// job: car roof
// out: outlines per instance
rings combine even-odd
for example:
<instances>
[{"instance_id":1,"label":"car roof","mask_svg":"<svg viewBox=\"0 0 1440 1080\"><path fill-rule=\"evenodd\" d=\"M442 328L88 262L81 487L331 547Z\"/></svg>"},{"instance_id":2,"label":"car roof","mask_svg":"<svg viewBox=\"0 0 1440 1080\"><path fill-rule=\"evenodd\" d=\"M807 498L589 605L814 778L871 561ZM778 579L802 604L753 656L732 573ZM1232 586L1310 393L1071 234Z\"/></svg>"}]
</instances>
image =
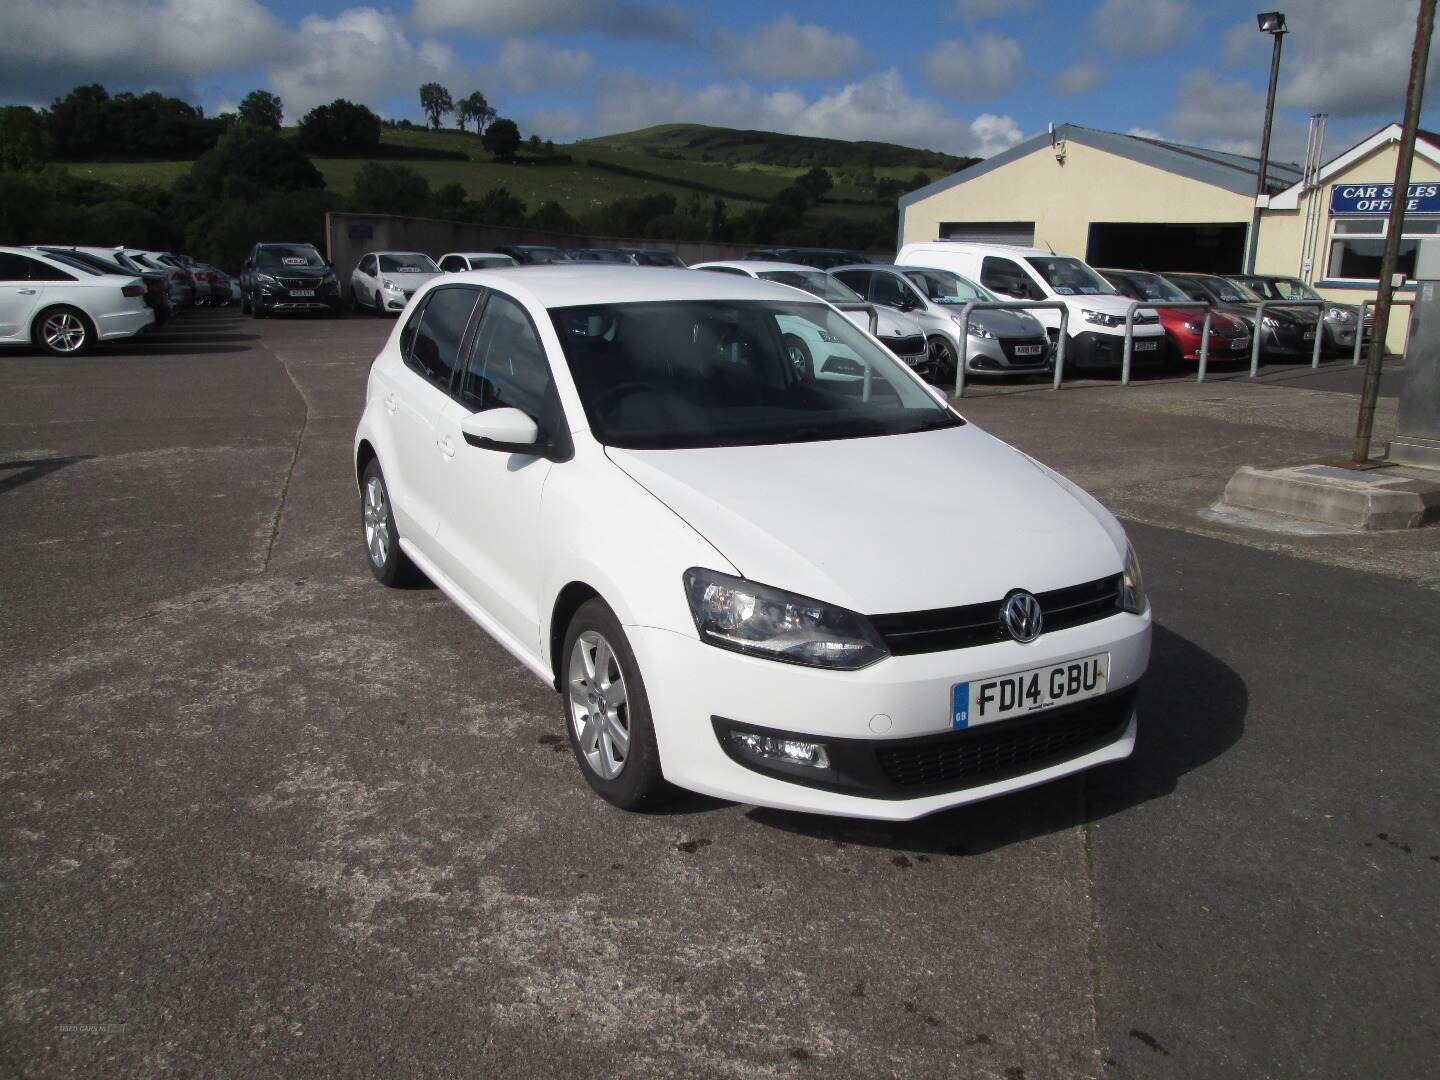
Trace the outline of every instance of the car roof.
<instances>
[{"instance_id":1,"label":"car roof","mask_svg":"<svg viewBox=\"0 0 1440 1080\"><path fill-rule=\"evenodd\" d=\"M445 258L452 256L458 256L464 258L503 258L510 259L512 257L502 252L486 251L460 251L446 253L440 257Z\"/></svg>"},{"instance_id":2,"label":"car roof","mask_svg":"<svg viewBox=\"0 0 1440 1080\"><path fill-rule=\"evenodd\" d=\"M742 270L754 274L762 272L791 271L801 271L815 273L825 273L829 272L815 267L803 264L763 260L743 260L734 260L713 261L692 265L689 269L706 269L712 267L723 267Z\"/></svg>"},{"instance_id":3,"label":"car roof","mask_svg":"<svg viewBox=\"0 0 1440 1080\"><path fill-rule=\"evenodd\" d=\"M544 308L582 305L695 300L775 300L792 303L797 301L796 290L789 286L759 280L747 276L694 273L692 269L632 266L627 264L562 263L528 267L520 274L511 267L459 272L440 279L446 284L472 281L517 294L524 294Z\"/></svg>"},{"instance_id":4,"label":"car roof","mask_svg":"<svg viewBox=\"0 0 1440 1080\"><path fill-rule=\"evenodd\" d=\"M976 242L944 241L916 242L903 245L902 250L915 250L931 252L954 251L1007 254L1017 256L1067 257L1051 251L1034 247Z\"/></svg>"},{"instance_id":5,"label":"car roof","mask_svg":"<svg viewBox=\"0 0 1440 1080\"><path fill-rule=\"evenodd\" d=\"M903 274L905 269L894 264L884 263L853 263L826 268L825 273L835 273L840 271L859 270L882 270L891 271Z\"/></svg>"}]
</instances>

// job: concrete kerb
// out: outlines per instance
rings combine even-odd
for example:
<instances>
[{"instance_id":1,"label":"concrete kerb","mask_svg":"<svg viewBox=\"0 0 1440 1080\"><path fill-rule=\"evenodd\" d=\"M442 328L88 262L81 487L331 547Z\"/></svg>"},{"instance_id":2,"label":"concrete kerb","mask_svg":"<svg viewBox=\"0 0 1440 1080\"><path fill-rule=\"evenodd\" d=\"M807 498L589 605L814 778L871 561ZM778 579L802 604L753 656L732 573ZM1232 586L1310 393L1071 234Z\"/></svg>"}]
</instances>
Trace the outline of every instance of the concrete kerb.
<instances>
[{"instance_id":1,"label":"concrete kerb","mask_svg":"<svg viewBox=\"0 0 1440 1080\"><path fill-rule=\"evenodd\" d=\"M1415 528L1440 520L1440 471L1399 467L1365 470L1349 469L1333 465L1315 463L1275 469L1242 466L1228 482L1222 500L1226 505L1367 531Z\"/></svg>"}]
</instances>

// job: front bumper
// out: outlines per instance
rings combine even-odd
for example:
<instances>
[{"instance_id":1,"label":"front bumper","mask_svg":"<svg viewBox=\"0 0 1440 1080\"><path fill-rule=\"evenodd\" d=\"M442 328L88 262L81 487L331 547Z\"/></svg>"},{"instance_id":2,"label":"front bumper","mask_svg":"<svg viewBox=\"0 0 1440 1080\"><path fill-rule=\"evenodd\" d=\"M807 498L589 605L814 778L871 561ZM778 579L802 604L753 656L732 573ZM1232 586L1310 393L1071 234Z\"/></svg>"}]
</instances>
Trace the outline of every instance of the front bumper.
<instances>
[{"instance_id":1,"label":"front bumper","mask_svg":"<svg viewBox=\"0 0 1440 1080\"><path fill-rule=\"evenodd\" d=\"M1068 337L1066 367L1077 369L1089 369L1118 370L1123 366L1124 334L1082 331ZM1132 367L1139 368L1162 364L1166 355L1166 343L1164 333L1144 333L1133 336L1136 345L1146 342L1155 342L1155 349L1136 349L1132 355Z\"/></svg>"},{"instance_id":2,"label":"front bumper","mask_svg":"<svg viewBox=\"0 0 1440 1080\"><path fill-rule=\"evenodd\" d=\"M625 627L646 685L665 777L680 787L727 799L790 810L888 820L907 820L1018 790L1130 755L1135 735L1134 690L1148 663L1151 618L1121 613L1099 621L1048 633L1029 645L1006 642L950 651L891 657L859 672L838 672L789 665L729 652L676 632L648 627ZM958 732L950 730L950 688L956 683L1078 658L1100 652L1110 653L1109 692L1101 698ZM812 770L798 780L741 763L727 751L717 730L729 727L809 739L835 747L831 777ZM935 755L952 764L913 783L901 782L907 762ZM1014 758L1015 768L967 768L964 759L1002 752Z\"/></svg>"},{"instance_id":3,"label":"front bumper","mask_svg":"<svg viewBox=\"0 0 1440 1080\"><path fill-rule=\"evenodd\" d=\"M1043 372L1049 368L1053 358L1053 351L1048 339L1042 336L1018 338L985 338L970 334L967 341L966 371L977 374L1026 373ZM1040 351L1032 355L1020 355L1015 352L1018 347L1039 346Z\"/></svg>"}]
</instances>

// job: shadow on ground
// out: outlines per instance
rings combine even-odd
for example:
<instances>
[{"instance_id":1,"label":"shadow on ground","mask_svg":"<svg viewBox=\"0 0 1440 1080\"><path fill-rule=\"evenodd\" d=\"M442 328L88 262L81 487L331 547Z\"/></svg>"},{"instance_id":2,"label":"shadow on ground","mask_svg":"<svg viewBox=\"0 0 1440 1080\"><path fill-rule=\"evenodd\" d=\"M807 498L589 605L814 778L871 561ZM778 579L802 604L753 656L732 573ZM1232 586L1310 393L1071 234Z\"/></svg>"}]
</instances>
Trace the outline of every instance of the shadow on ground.
<instances>
[{"instance_id":1,"label":"shadow on ground","mask_svg":"<svg viewBox=\"0 0 1440 1080\"><path fill-rule=\"evenodd\" d=\"M825 841L879 847L927 855L971 856L1098 820L1172 793L1184 775L1225 753L1243 737L1249 695L1243 679L1228 665L1182 636L1156 624L1150 666L1139 697L1140 724L1136 750L1130 759L1064 780L905 823L875 822L756 808L747 814L755 822Z\"/></svg>"}]
</instances>

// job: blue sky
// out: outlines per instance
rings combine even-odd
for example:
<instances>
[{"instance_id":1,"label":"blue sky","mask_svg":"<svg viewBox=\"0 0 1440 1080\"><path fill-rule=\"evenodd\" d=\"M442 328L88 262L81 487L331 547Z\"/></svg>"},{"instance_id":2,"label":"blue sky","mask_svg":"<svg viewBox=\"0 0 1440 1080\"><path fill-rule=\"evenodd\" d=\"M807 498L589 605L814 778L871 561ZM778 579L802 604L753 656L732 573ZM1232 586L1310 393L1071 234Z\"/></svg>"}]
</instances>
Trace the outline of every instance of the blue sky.
<instances>
[{"instance_id":1,"label":"blue sky","mask_svg":"<svg viewBox=\"0 0 1440 1080\"><path fill-rule=\"evenodd\" d=\"M439 80L457 97L476 89L529 132L560 141L669 121L690 121L848 138L875 138L962 153L991 154L1057 121L1146 133L1249 153L1258 147L1270 42L1255 26L1256 4L1222 0L740 0L714 4L653 0L411 0L375 5L325 0L53 0L6 5L0 12L0 101L42 104L79 82L100 82L113 89L162 89L218 112L258 86L281 94L290 123L311 106L341 96L364 102L386 116L421 119L416 89L422 81ZM1277 155L1299 157L1310 113L1329 112L1332 152L1400 115L1417 0L1294 0L1279 5L1289 18L1275 134Z\"/></svg>"}]
</instances>

